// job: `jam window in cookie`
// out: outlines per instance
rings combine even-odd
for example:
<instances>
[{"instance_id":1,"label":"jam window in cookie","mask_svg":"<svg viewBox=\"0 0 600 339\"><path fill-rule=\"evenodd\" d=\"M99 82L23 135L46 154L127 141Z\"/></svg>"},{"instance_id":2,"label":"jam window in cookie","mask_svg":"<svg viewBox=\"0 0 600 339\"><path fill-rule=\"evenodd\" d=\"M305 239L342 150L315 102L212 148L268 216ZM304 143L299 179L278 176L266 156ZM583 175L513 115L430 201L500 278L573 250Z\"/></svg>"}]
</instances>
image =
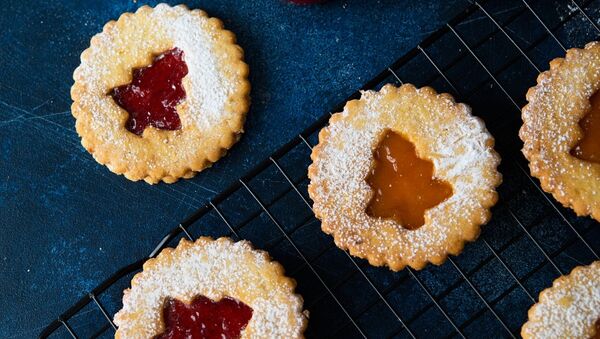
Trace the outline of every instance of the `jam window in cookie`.
<instances>
[{"instance_id":1,"label":"jam window in cookie","mask_svg":"<svg viewBox=\"0 0 600 339\"><path fill-rule=\"evenodd\" d=\"M590 99L591 108L584 118L580 122L579 124L583 133L583 137L582 138L571 152L572 155L582 160L592 162L600 163L600 96L597 91Z\"/></svg>"},{"instance_id":2,"label":"jam window in cookie","mask_svg":"<svg viewBox=\"0 0 600 339\"><path fill-rule=\"evenodd\" d=\"M451 185L441 180L433 178L434 165L431 161L419 158L414 145L401 135L390 130L386 130L374 153L374 164L366 180L374 194L367 208L367 214L373 217L388 218L393 219L405 228L412 230L418 229L425 223L424 216L425 211L448 199L453 194Z\"/></svg>"},{"instance_id":3,"label":"jam window in cookie","mask_svg":"<svg viewBox=\"0 0 600 339\"><path fill-rule=\"evenodd\" d=\"M165 303L163 310L163 317L165 324L165 331L161 334L155 337L155 339L176 339L180 338L199 339L207 339L240 338L241 332L247 325L251 318L253 311L251 307L237 300L226 297L217 302L215 302L208 298L200 295L194 298L189 305L176 299L169 298Z\"/></svg>"},{"instance_id":4,"label":"jam window in cookie","mask_svg":"<svg viewBox=\"0 0 600 339\"><path fill-rule=\"evenodd\" d=\"M152 65L134 70L131 83L114 88L110 93L117 104L127 111L129 115L125 126L127 130L137 135L141 135L147 126L152 126L159 129L170 130L177 130L181 128L181 122L176 107L187 97L181 81L188 73L188 68L184 58L184 52L178 48L174 48L154 58Z\"/></svg>"}]
</instances>

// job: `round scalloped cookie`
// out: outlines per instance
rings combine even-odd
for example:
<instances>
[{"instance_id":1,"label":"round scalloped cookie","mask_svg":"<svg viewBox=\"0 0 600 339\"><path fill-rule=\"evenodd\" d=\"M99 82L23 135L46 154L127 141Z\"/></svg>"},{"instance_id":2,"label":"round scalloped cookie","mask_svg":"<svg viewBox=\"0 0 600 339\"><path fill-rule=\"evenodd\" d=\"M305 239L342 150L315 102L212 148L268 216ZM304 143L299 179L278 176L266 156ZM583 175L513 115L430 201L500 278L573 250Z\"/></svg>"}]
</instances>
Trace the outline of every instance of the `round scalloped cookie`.
<instances>
[{"instance_id":1,"label":"round scalloped cookie","mask_svg":"<svg viewBox=\"0 0 600 339\"><path fill-rule=\"evenodd\" d=\"M600 89L600 45L597 41L586 45L584 49L569 49L565 58L557 58L550 62L550 70L542 73L538 77L536 86L529 89L526 96L528 103L522 110L523 125L519 134L524 143L523 153L528 160L531 174L540 180L542 188L553 195L557 201L574 210L577 215L582 216L591 215L595 220L600 220L600 164L582 160L572 155L571 151L582 137L583 133L579 124L590 108L590 97Z\"/></svg>"},{"instance_id":2,"label":"round scalloped cookie","mask_svg":"<svg viewBox=\"0 0 600 339\"><path fill-rule=\"evenodd\" d=\"M149 183L165 182L171 183L182 177L189 178L219 159L239 139L249 106L248 66L243 62L243 50L236 44L234 34L224 29L221 20L210 18L202 10L190 10L182 5L171 7L165 4L160 4L153 8L144 5L134 13L125 13L116 21L107 22L102 32L93 37L89 48L81 54L81 64L74 72L74 84L71 90L73 115L76 119L76 129L82 139L82 144L100 164L104 164L114 173L123 174L130 180L144 180ZM108 93L114 88L131 82L133 69L149 66L155 56L175 48L183 50L189 73L181 80L186 93L184 101L176 107L181 123L181 129L173 131L147 127L140 137L124 128L129 113L121 108Z\"/></svg>"},{"instance_id":3,"label":"round scalloped cookie","mask_svg":"<svg viewBox=\"0 0 600 339\"><path fill-rule=\"evenodd\" d=\"M460 254L465 242L476 239L480 231L480 226L488 221L491 214L489 210L497 201L496 187L501 183L501 176L496 169L501 159L493 149L494 140L487 131L482 120L471 115L468 105L456 103L449 94L437 94L432 88L426 87L418 89L408 83L398 88L387 84L379 92L365 91L360 99L349 101L342 112L332 115L329 126L319 132L319 144L314 148L311 156L313 161L309 168L309 192L314 204L315 215L322 221L322 231L332 235L338 247L349 250L352 255L367 259L374 266L387 265L393 270L400 270L407 265L420 270L428 262L439 264L444 262L448 254ZM434 177L452 184L453 196L424 212L425 224L416 230L408 230L394 220L369 216L365 211L374 192L365 180L372 167L374 149L385 130L391 130L404 136L413 143L419 157L430 160L434 166Z\"/></svg>"},{"instance_id":4,"label":"round scalloped cookie","mask_svg":"<svg viewBox=\"0 0 600 339\"><path fill-rule=\"evenodd\" d=\"M576 267L569 275L560 277L554 281L552 287L546 289L540 293L539 302L530 308L528 314L529 320L523 326L521 332L522 337L526 339L531 338L539 339L544 338L580 338L584 339L600 337L600 260L589 265Z\"/></svg>"},{"instance_id":5,"label":"round scalloped cookie","mask_svg":"<svg viewBox=\"0 0 600 339\"><path fill-rule=\"evenodd\" d=\"M214 239L202 237L192 243L184 238L175 249L165 248L156 258L148 260L143 267L143 271L135 275L131 282L131 288L124 291L123 307L115 316L114 320L118 328L115 338L153 338L165 330L162 312L166 299L174 298L188 304L199 295L218 301L226 297L242 302L252 308L252 315L247 325L241 332L241 338L302 338L308 320L302 309L303 299L294 293L296 284L294 280L285 276L283 267L279 263L272 261L266 252L253 249L248 241L233 242L227 238Z\"/></svg>"}]
</instances>

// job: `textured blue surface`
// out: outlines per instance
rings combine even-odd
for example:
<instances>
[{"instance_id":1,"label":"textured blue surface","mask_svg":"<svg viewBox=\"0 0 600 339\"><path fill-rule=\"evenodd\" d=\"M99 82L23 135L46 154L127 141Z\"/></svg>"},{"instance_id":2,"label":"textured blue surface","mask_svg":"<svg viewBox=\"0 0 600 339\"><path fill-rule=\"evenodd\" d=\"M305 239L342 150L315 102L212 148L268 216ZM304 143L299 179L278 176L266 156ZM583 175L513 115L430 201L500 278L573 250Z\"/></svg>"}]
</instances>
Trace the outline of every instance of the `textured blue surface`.
<instances>
[{"instance_id":1,"label":"textured blue surface","mask_svg":"<svg viewBox=\"0 0 600 339\"><path fill-rule=\"evenodd\" d=\"M204 9L211 15L223 19L227 28L236 33L251 69L252 107L245 127L247 132L227 157L192 180L183 180L176 184L151 186L142 182L132 183L97 164L80 145L69 109L72 72L79 63L79 54L88 46L89 40L106 22L142 5L145 1L49 1L45 2L3 1L0 10L0 39L3 49L0 55L0 276L0 337L32 337L48 322L117 268L147 254L165 233L196 208L352 92L367 80L465 7L466 0L445 1L429 0L333 1L321 6L297 7L279 0L227 1L189 1L190 7Z\"/></svg>"}]
</instances>

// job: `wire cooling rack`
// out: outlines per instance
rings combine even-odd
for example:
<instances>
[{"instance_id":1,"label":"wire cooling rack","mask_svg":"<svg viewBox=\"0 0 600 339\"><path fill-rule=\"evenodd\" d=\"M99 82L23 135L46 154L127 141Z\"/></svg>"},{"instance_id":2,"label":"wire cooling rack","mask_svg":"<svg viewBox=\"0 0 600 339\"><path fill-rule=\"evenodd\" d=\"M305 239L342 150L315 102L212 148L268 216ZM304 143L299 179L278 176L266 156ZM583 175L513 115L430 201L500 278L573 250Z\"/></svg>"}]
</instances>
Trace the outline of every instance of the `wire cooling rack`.
<instances>
[{"instance_id":1,"label":"wire cooling rack","mask_svg":"<svg viewBox=\"0 0 600 339\"><path fill-rule=\"evenodd\" d=\"M520 125L520 108L524 103L524 94L551 59L564 55L566 48L580 47L600 36L597 20L600 15L600 1L491 0L470 5L466 10L366 84L362 89L379 89L383 84L410 82L419 86L430 85L438 90L450 92L460 101L470 104L475 114L484 119L489 130L496 137L497 148L503 159L500 169L504 176L504 183L499 187L500 201L493 211L493 217L477 241L468 245L460 256L450 258L441 266L430 265L420 272L409 268L396 273L383 268L376 268L336 248L331 238L320 231L319 221L314 218L308 196L306 174L311 149L317 141L317 133L328 122L327 114L181 223L162 239L149 256L119 270L54 320L41 332L40 337L112 337L115 326L111 316L119 309L122 290L128 286L131 276L140 270L143 262L166 246L173 246L182 237L193 239L199 235L225 236L252 241L255 246L269 251L298 283L297 291L305 298L305 308L311 312L307 337L341 338L472 337L516 337L530 307L536 300L538 293L559 276L567 273L575 266L588 264L600 257L600 226L590 218L578 218L542 191L537 180L529 176L526 160L522 157L517 132ZM341 111L344 102L331 111ZM349 99L360 97L358 90Z\"/></svg>"}]
</instances>

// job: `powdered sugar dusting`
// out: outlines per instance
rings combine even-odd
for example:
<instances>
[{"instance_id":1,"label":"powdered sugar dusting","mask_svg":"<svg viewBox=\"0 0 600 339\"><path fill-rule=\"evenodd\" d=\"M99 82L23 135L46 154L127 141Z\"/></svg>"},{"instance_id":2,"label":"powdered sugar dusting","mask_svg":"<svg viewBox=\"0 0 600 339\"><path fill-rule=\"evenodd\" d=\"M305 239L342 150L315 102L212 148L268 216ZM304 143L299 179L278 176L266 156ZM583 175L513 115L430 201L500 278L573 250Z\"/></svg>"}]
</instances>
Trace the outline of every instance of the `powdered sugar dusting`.
<instances>
[{"instance_id":1,"label":"powdered sugar dusting","mask_svg":"<svg viewBox=\"0 0 600 339\"><path fill-rule=\"evenodd\" d=\"M202 295L216 301L227 296L241 301L253 309L252 318L242 333L242 337L265 338L297 338L302 336L306 320L302 314L302 299L293 293L293 289L288 280L283 279L265 253L253 250L248 242L243 241L235 243L223 238L215 241L202 237L195 245L185 241L167 257L162 252L159 257L134 278L131 289L126 291L123 300L123 309L115 315L115 322L119 327L118 335L123 338L148 338L159 334L164 328L161 318L163 303L168 297L190 302L196 295Z\"/></svg>"},{"instance_id":2,"label":"powdered sugar dusting","mask_svg":"<svg viewBox=\"0 0 600 339\"><path fill-rule=\"evenodd\" d=\"M318 147L319 153L312 166L315 175L311 177L311 190L317 215L322 219L324 230L335 235L337 245L347 246L359 256L367 256L372 263L379 264L386 263L393 267L402 267L401 263L421 262L446 253L454 242L474 237L473 230L461 229L462 224L487 222L488 206L482 206L482 202L493 198L499 179L496 169L499 159L491 147L492 140L481 121L471 116L468 108L464 105L458 106L448 97L427 95L411 86L398 89L388 85L379 92L363 92L358 109L349 109L350 104L338 115L332 118L330 126L326 128L326 137ZM425 213L425 224L417 230L407 230L391 220L370 217L364 211L373 193L365 180L373 163L373 151L385 129L393 129L413 142L420 157L430 159L434 164L434 176L450 183L453 188L453 196Z\"/></svg>"},{"instance_id":3,"label":"powdered sugar dusting","mask_svg":"<svg viewBox=\"0 0 600 339\"><path fill-rule=\"evenodd\" d=\"M221 122L225 104L228 97L233 94L235 85L226 77L222 75L215 49L216 39L208 27L208 19L201 20L201 29L189 29L198 24L198 18L190 15L180 15L173 21L166 13L174 9L163 4L156 7L153 16L165 30L165 34L173 39L174 46L178 46L189 55L186 59L189 69L189 82L186 88L194 92L188 98L188 110L197 113L190 116L199 129L204 131Z\"/></svg>"},{"instance_id":4,"label":"powdered sugar dusting","mask_svg":"<svg viewBox=\"0 0 600 339\"><path fill-rule=\"evenodd\" d=\"M228 39L229 32L222 30L216 22L199 11L192 11L182 6L171 7L165 4L158 4L155 8L143 7L133 14L126 13L116 22L108 23L103 31L92 39L91 47L82 54L82 62L74 74L75 84L73 94L77 106L78 132L89 137L90 148L95 149L96 153L117 154L113 162L140 163L150 171L161 169L183 173L191 167L190 163L203 154L219 154L222 138L229 134L241 131L229 131L230 126L236 126L238 121L243 120L245 114L232 109L231 102L240 96L245 96L248 87L246 76L239 71L241 61L233 44ZM183 52L189 71L183 82L187 97L177 110L182 122L182 129L178 131L159 131L151 128L145 130L142 138L132 135L123 128L127 115L107 94L112 88L130 82L133 69L146 66L151 63L151 58L175 47L180 48Z\"/></svg>"},{"instance_id":5,"label":"powdered sugar dusting","mask_svg":"<svg viewBox=\"0 0 600 339\"><path fill-rule=\"evenodd\" d=\"M573 208L579 215L590 215L600 219L600 165L580 160L569 153L581 137L579 121L584 117L590 106L589 98L600 89L600 44L594 42L589 44L583 49L569 49L566 59L557 59L553 61L551 70L543 73L539 76L537 85L528 92L527 98L529 103L523 110L523 126L519 134L524 142L523 152L529 161L532 174L540 179L545 190L549 191L562 203Z\"/></svg>"},{"instance_id":6,"label":"powdered sugar dusting","mask_svg":"<svg viewBox=\"0 0 600 339\"><path fill-rule=\"evenodd\" d=\"M551 288L543 291L540 296L540 301L530 311L530 320L523 326L522 335L532 338L591 338L594 334L594 323L600 319L600 260L588 266L577 268L568 276L557 279Z\"/></svg>"}]
</instances>

